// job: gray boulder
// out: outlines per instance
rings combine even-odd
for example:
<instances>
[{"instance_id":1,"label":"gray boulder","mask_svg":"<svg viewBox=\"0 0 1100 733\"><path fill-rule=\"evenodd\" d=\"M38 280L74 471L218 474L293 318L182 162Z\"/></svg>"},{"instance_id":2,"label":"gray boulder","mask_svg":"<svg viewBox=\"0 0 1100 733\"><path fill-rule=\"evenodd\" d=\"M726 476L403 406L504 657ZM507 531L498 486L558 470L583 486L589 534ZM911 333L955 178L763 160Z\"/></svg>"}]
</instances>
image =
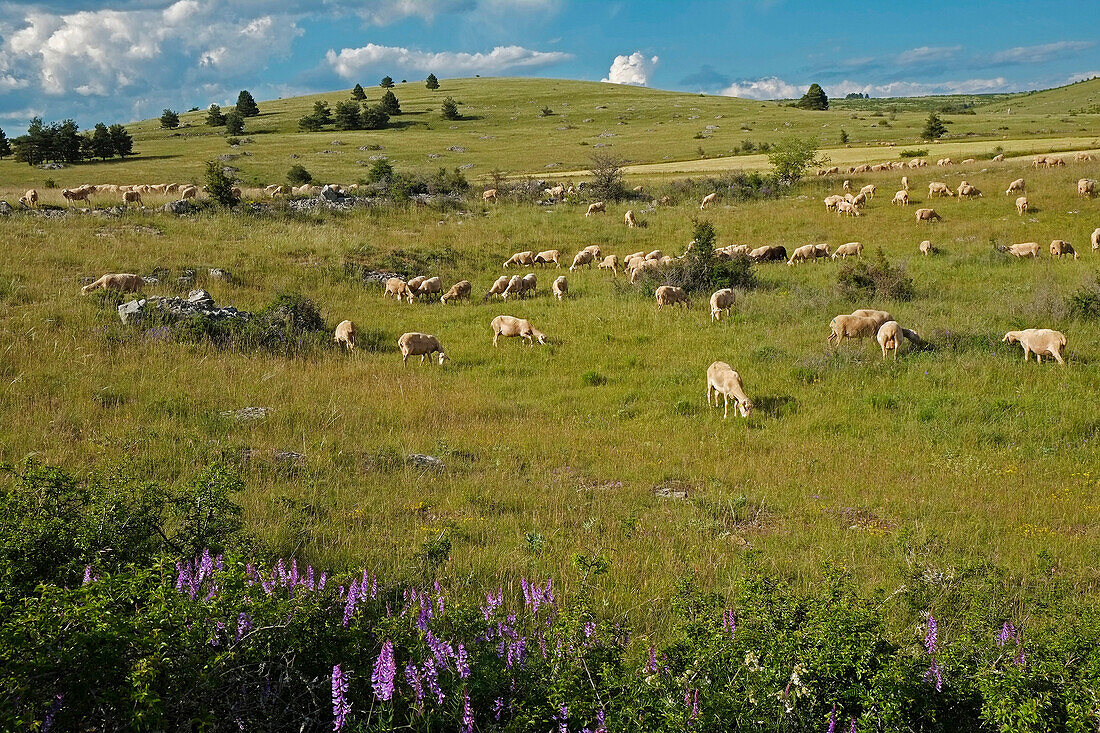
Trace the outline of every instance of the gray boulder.
<instances>
[{"instance_id":1,"label":"gray boulder","mask_svg":"<svg viewBox=\"0 0 1100 733\"><path fill-rule=\"evenodd\" d=\"M13 212L13 208L8 202L4 200L0 200L0 215L6 216L9 215Z\"/></svg>"},{"instance_id":2,"label":"gray boulder","mask_svg":"<svg viewBox=\"0 0 1100 733\"><path fill-rule=\"evenodd\" d=\"M442 469L445 463L440 459L436 457L424 454L411 454L406 458L406 462L414 466L425 469Z\"/></svg>"},{"instance_id":3,"label":"gray boulder","mask_svg":"<svg viewBox=\"0 0 1100 733\"><path fill-rule=\"evenodd\" d=\"M239 310L232 306L218 307L209 293L205 290L197 289L191 291L186 299L174 297L155 297L126 302L118 307L119 317L124 324L139 323L147 318L155 316L161 323L172 323L189 318L203 317L216 320L238 319L246 322L252 317L250 313Z\"/></svg>"},{"instance_id":4,"label":"gray boulder","mask_svg":"<svg viewBox=\"0 0 1100 733\"><path fill-rule=\"evenodd\" d=\"M160 210L169 213L177 215L183 215L191 212L194 208L193 204L188 199L181 199L175 201L169 202L160 207Z\"/></svg>"},{"instance_id":5,"label":"gray boulder","mask_svg":"<svg viewBox=\"0 0 1100 733\"><path fill-rule=\"evenodd\" d=\"M212 279L228 282L234 282L234 277L230 271L220 268L210 268L208 271L208 276Z\"/></svg>"},{"instance_id":6,"label":"gray boulder","mask_svg":"<svg viewBox=\"0 0 1100 733\"><path fill-rule=\"evenodd\" d=\"M342 193L331 185L325 185L320 192L320 197L326 201L335 202L341 202L348 198L345 194Z\"/></svg>"}]
</instances>

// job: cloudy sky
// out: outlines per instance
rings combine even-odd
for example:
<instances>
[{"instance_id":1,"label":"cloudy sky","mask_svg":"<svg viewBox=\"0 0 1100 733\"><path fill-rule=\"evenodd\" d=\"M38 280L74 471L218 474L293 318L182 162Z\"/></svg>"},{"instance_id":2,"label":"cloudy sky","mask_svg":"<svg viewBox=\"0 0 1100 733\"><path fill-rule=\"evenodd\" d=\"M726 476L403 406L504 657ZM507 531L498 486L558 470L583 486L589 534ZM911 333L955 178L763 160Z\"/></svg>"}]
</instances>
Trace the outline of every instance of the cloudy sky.
<instances>
[{"instance_id":1,"label":"cloudy sky","mask_svg":"<svg viewBox=\"0 0 1100 733\"><path fill-rule=\"evenodd\" d=\"M398 78L510 75L570 78L758 98L797 97L811 81L821 83L831 96L857 91L877 96L1026 90L1062 84L1100 74L1100 0L977 0L839 3L799 0L155 0L0 0L0 125L17 133L34 114L51 120L74 116L81 125L155 117L166 106L178 109L232 102L242 87L261 99L372 84L385 74Z\"/></svg>"}]
</instances>

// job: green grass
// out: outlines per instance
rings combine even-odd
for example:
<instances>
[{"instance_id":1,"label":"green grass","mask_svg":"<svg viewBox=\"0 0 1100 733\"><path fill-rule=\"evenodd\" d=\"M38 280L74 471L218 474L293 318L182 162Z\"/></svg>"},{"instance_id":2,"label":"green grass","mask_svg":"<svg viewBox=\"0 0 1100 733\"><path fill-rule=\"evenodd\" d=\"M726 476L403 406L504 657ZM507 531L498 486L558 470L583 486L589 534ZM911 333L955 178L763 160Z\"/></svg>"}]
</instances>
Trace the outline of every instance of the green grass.
<instances>
[{"instance_id":1,"label":"green grass","mask_svg":"<svg viewBox=\"0 0 1100 733\"><path fill-rule=\"evenodd\" d=\"M921 226L912 217L929 179L957 183L960 170L910 172L915 202L908 209L889 205L895 173L853 177L853 183L877 182L879 194L859 220L827 215L819 199L839 183L812 180L779 201L717 206L701 214L692 199L642 215L649 226L629 231L621 223L626 204L586 220L581 203L551 208L471 203L467 212L393 208L307 218L215 214L50 221L20 214L5 221L6 256L0 274L0 461L36 457L80 471L123 464L167 483L183 483L214 459L239 460L248 486L242 498L247 525L274 548L326 566L369 567L390 578L409 573L421 544L447 530L455 545L447 576L479 590L521 573L551 574L569 589L573 554L604 556L609 610L656 623L672 578L692 570L708 586L724 588L745 569L751 551L765 566L806 583L818 578L823 560L851 568L865 588L897 588L914 556L945 570L987 560L1018 576L1031 574L1051 557L1085 596L1095 591L1098 541L1100 322L1069 320L1064 299L1100 269L1087 237L1100 223L1099 203L1076 198L1075 182L1087 165L1032 172L1023 161L965 174L987 197L975 201L935 200L944 222ZM561 304L547 295L556 270L540 270L537 298L507 305L479 300L513 250L558 248L569 254L596 241L608 252L683 248L696 215L713 222L721 245L860 241L906 267L919 292L911 303L843 301L835 292L837 263L759 266L761 288L740 294L731 320L713 324L701 297L689 311L658 311L648 296L598 270L569 273L570 297ZM385 334L387 349L346 355L334 348L291 358L142 339L79 293L80 279L114 271L149 272L194 268L219 303L258 310L278 291L299 291L318 302L330 326L345 318ZM345 257L380 263L399 249L438 264L428 274L475 283L473 303L398 305L343 274ZM859 307L882 307L937 346L884 364L874 343L828 348L828 320ZM751 419L726 419L704 402L704 370L719 358L737 368L758 408ZM1009 328L1058 327L1069 335L1069 366L1028 364L999 338ZM406 330L438 334L452 361L443 368L401 367L395 339ZM529 318L552 338L551 346L528 348L510 339L493 349L488 321L502 312ZM1075 244L1081 260L1009 261L993 245L1055 238ZM1019 218L1003 186L1025 175L1034 213ZM275 408L265 420L241 425L219 413L248 406ZM414 451L442 457L445 470L422 472L401 460ZM232 270L238 282L205 281L201 274L214 265ZM302 466L279 465L271 455L281 449L306 455ZM942 255L921 258L916 244L929 237ZM687 491L687 499L662 498L656 488ZM177 291L172 275L149 294Z\"/></svg>"}]
</instances>

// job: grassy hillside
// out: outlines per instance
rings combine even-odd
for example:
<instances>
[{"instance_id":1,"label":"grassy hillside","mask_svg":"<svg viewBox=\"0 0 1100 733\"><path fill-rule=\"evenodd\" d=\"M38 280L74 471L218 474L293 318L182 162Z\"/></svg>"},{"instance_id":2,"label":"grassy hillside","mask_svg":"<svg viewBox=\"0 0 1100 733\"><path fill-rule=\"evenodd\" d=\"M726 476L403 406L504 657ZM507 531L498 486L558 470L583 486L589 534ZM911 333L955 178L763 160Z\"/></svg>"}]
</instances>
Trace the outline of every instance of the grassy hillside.
<instances>
[{"instance_id":1,"label":"grassy hillside","mask_svg":"<svg viewBox=\"0 0 1100 733\"><path fill-rule=\"evenodd\" d=\"M394 119L392 129L374 132L298 132L297 122L321 98L333 104L349 97L348 91L260 103L261 116L247 120L246 137L252 140L233 150L227 146L222 128L207 128L203 111L181 115L185 126L177 131L160 130L156 120L131 125L138 156L128 161L81 165L59 171L43 171L9 160L0 162L0 179L7 185L4 194L33 185L41 188L48 178L63 186L84 183L136 183L199 180L204 161L227 156L246 184L285 182L286 171L294 164L304 165L318 180L350 183L362 178L373 156L386 156L398 169L422 171L457 167L474 180L494 170L541 175L586 168L593 151L610 152L636 164L736 157L732 165L739 166L744 154L789 135L818 138L822 145L850 157L881 158L880 144L915 145L928 112L922 103L912 109L898 101L899 108L849 109L841 105L827 112L808 112L773 103L588 82L506 78L445 80L441 89L431 93L420 81L395 87L404 114ZM1043 140L1077 140L1100 136L1100 114L1063 115L1078 93L1092 94L1093 83L1044 92L1063 101L1037 104L1035 94L1014 105L1011 114L995 105L980 106L976 114L947 115L951 140L987 142L989 150L1007 140L1026 139L1032 147L1043 149ZM458 100L466 119L448 123L439 116L440 101L448 95ZM841 129L849 135L848 147L840 146ZM372 100L381 97L381 88L367 90Z\"/></svg>"},{"instance_id":2,"label":"grassy hillside","mask_svg":"<svg viewBox=\"0 0 1100 733\"><path fill-rule=\"evenodd\" d=\"M1100 114L1100 77L1056 88L1015 95L1008 99L995 102L988 107L989 111L1028 115L1066 115L1075 116Z\"/></svg>"}]
</instances>

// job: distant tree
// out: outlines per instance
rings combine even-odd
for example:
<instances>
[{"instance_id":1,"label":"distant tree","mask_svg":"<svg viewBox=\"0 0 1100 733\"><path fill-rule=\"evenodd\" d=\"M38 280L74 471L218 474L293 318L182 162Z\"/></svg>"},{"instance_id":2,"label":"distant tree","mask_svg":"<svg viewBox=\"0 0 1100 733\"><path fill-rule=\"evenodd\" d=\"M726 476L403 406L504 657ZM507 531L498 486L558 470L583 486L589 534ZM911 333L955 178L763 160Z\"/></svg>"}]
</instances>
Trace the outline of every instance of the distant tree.
<instances>
[{"instance_id":1,"label":"distant tree","mask_svg":"<svg viewBox=\"0 0 1100 733\"><path fill-rule=\"evenodd\" d=\"M367 181L371 183L389 182L394 176L394 170L389 161L384 158L378 158L372 162L367 172Z\"/></svg>"},{"instance_id":2,"label":"distant tree","mask_svg":"<svg viewBox=\"0 0 1100 733\"><path fill-rule=\"evenodd\" d=\"M849 141L849 135L845 130L841 129L840 132L840 140L841 144L847 144Z\"/></svg>"},{"instance_id":3,"label":"distant tree","mask_svg":"<svg viewBox=\"0 0 1100 733\"><path fill-rule=\"evenodd\" d=\"M819 166L828 160L818 154L818 142L812 138L803 139L795 137L790 137L773 145L768 154L768 158L775 170L776 176L782 181L793 183L802 178L810 167Z\"/></svg>"},{"instance_id":4,"label":"distant tree","mask_svg":"<svg viewBox=\"0 0 1100 733\"><path fill-rule=\"evenodd\" d=\"M120 124L114 124L107 128L112 142L114 153L122 158L133 154L133 139L124 126Z\"/></svg>"},{"instance_id":5,"label":"distant tree","mask_svg":"<svg viewBox=\"0 0 1100 733\"><path fill-rule=\"evenodd\" d=\"M457 104L452 97L446 97L441 106L441 113L444 120L459 120L462 118Z\"/></svg>"},{"instance_id":6,"label":"distant tree","mask_svg":"<svg viewBox=\"0 0 1100 733\"><path fill-rule=\"evenodd\" d=\"M401 110L399 105L399 101L392 90L387 90L383 95L380 102L381 107L386 111L388 115L392 116L401 115Z\"/></svg>"},{"instance_id":7,"label":"distant tree","mask_svg":"<svg viewBox=\"0 0 1100 733\"><path fill-rule=\"evenodd\" d=\"M434 73L430 73L426 79L426 85L427 89L432 90L436 90L440 88L440 85Z\"/></svg>"},{"instance_id":8,"label":"distant tree","mask_svg":"<svg viewBox=\"0 0 1100 733\"><path fill-rule=\"evenodd\" d=\"M227 114L225 125L227 133L231 135L241 135L244 131L244 116L236 109Z\"/></svg>"},{"instance_id":9,"label":"distant tree","mask_svg":"<svg viewBox=\"0 0 1100 733\"><path fill-rule=\"evenodd\" d=\"M226 116L221 110L220 106L212 103L208 109L206 121L206 125L217 127L224 126L226 122Z\"/></svg>"},{"instance_id":10,"label":"distant tree","mask_svg":"<svg viewBox=\"0 0 1100 733\"><path fill-rule=\"evenodd\" d=\"M97 123L91 136L90 141L90 154L103 160L106 160L115 156L116 152L115 147L108 128L104 123Z\"/></svg>"},{"instance_id":11,"label":"distant tree","mask_svg":"<svg viewBox=\"0 0 1100 733\"><path fill-rule=\"evenodd\" d=\"M382 104L376 104L378 105L364 106L360 114L360 129L373 130L383 129L388 125L389 119L389 114Z\"/></svg>"},{"instance_id":12,"label":"distant tree","mask_svg":"<svg viewBox=\"0 0 1100 733\"><path fill-rule=\"evenodd\" d=\"M388 89L394 87L394 83L393 79L389 76L384 76L380 82L380 87Z\"/></svg>"},{"instance_id":13,"label":"distant tree","mask_svg":"<svg viewBox=\"0 0 1100 733\"><path fill-rule=\"evenodd\" d=\"M296 164L289 169L287 175L288 182L292 185L298 186L311 183L313 179L312 175L300 164Z\"/></svg>"},{"instance_id":14,"label":"distant tree","mask_svg":"<svg viewBox=\"0 0 1100 733\"><path fill-rule=\"evenodd\" d=\"M626 194L622 169L623 162L621 158L606 152L597 152L590 158L590 172L592 176L591 188L594 198L601 200L619 201L624 198Z\"/></svg>"},{"instance_id":15,"label":"distant tree","mask_svg":"<svg viewBox=\"0 0 1100 733\"><path fill-rule=\"evenodd\" d=\"M12 155L12 148L10 143L3 130L0 128L0 160Z\"/></svg>"},{"instance_id":16,"label":"distant tree","mask_svg":"<svg viewBox=\"0 0 1100 733\"><path fill-rule=\"evenodd\" d=\"M364 89L361 84L357 83L353 89L351 93L351 98L360 101L365 100L367 96Z\"/></svg>"},{"instance_id":17,"label":"distant tree","mask_svg":"<svg viewBox=\"0 0 1100 733\"><path fill-rule=\"evenodd\" d=\"M56 133L54 143L54 149L55 159L68 164L79 162L82 158L82 137L79 133L79 128L72 119L63 121L60 126L56 127Z\"/></svg>"},{"instance_id":18,"label":"distant tree","mask_svg":"<svg viewBox=\"0 0 1100 733\"><path fill-rule=\"evenodd\" d=\"M243 117L250 117L257 116L261 113L252 95L246 90L242 90L239 94L236 106L236 111Z\"/></svg>"},{"instance_id":19,"label":"distant tree","mask_svg":"<svg viewBox=\"0 0 1100 733\"><path fill-rule=\"evenodd\" d=\"M336 103L334 111L334 119L337 130L355 130L361 128L361 121L360 104L354 101L349 100Z\"/></svg>"},{"instance_id":20,"label":"distant tree","mask_svg":"<svg viewBox=\"0 0 1100 733\"><path fill-rule=\"evenodd\" d=\"M812 110L828 110L828 99L822 88L817 84L813 82L801 99L797 102L796 106L803 109Z\"/></svg>"},{"instance_id":21,"label":"distant tree","mask_svg":"<svg viewBox=\"0 0 1100 733\"><path fill-rule=\"evenodd\" d=\"M947 133L947 129L943 122L935 112L931 112L926 121L922 133L923 139L932 140L940 138Z\"/></svg>"},{"instance_id":22,"label":"distant tree","mask_svg":"<svg viewBox=\"0 0 1100 733\"><path fill-rule=\"evenodd\" d=\"M162 114L159 119L161 128L166 129L176 129L180 123L178 113L170 109L164 109Z\"/></svg>"},{"instance_id":23,"label":"distant tree","mask_svg":"<svg viewBox=\"0 0 1100 733\"><path fill-rule=\"evenodd\" d=\"M233 190L233 181L224 172L219 161L210 161L206 163L205 178L206 184L210 197L223 206L234 206L240 201Z\"/></svg>"},{"instance_id":24,"label":"distant tree","mask_svg":"<svg viewBox=\"0 0 1100 733\"><path fill-rule=\"evenodd\" d=\"M300 130L308 132L314 132L322 130L323 126L315 116L311 115L307 115L300 118L298 123Z\"/></svg>"}]
</instances>

